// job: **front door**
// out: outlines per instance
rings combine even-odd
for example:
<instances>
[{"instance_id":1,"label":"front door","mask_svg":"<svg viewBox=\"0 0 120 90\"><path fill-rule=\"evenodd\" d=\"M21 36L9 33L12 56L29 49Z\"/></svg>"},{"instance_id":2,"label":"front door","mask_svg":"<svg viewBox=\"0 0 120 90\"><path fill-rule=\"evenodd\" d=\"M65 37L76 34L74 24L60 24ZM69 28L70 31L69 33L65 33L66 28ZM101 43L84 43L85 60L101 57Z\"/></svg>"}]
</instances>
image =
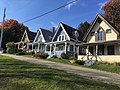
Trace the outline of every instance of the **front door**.
<instances>
[{"instance_id":1,"label":"front door","mask_svg":"<svg viewBox=\"0 0 120 90\"><path fill-rule=\"evenodd\" d=\"M108 55L115 55L115 48L113 44L112 46L108 46L107 49Z\"/></svg>"}]
</instances>

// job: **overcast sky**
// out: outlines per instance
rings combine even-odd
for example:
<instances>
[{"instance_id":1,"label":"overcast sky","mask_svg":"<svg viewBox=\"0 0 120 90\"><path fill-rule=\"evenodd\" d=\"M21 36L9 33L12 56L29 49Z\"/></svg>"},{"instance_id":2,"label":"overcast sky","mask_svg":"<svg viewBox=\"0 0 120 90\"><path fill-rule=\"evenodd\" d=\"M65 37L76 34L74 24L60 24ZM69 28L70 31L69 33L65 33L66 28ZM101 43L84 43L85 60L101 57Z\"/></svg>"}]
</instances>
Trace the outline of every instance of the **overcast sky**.
<instances>
[{"instance_id":1,"label":"overcast sky","mask_svg":"<svg viewBox=\"0 0 120 90\"><path fill-rule=\"evenodd\" d=\"M31 31L35 31L41 27L42 28L50 29L54 26L55 28L60 23L58 22L62 22L71 26L75 28L82 22L86 21L90 22L94 19L95 15L99 12L101 13L104 11L101 11L101 7L107 0L78 0L78 1L67 6L59 10L44 16L40 18L38 18L32 21L25 23L24 24L29 27L29 28ZM34 17L42 14L46 12L56 8L69 2L75 0L0 0L0 21L2 21L3 12L3 8L7 7L6 18L7 19L14 19L19 21L20 23L24 21Z\"/></svg>"}]
</instances>

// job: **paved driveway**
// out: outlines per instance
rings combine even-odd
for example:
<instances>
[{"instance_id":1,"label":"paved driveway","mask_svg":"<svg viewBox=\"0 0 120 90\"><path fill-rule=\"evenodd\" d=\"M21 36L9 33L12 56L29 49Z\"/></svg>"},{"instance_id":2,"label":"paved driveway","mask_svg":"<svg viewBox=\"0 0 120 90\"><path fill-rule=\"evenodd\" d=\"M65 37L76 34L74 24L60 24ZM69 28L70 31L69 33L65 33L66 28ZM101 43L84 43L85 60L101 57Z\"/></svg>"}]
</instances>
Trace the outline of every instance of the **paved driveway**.
<instances>
[{"instance_id":1,"label":"paved driveway","mask_svg":"<svg viewBox=\"0 0 120 90\"><path fill-rule=\"evenodd\" d=\"M81 76L89 79L93 79L101 81L107 83L114 84L118 84L116 85L120 86L120 75L118 74L107 72L97 70L86 68L81 67L77 66L70 65L54 62L49 61L34 59L35 58L30 58L26 57L13 55L5 54L0 54L2 55L11 57L15 59L18 59L19 60L28 62L38 64L45 65L50 68L58 69L59 70L63 70L67 72L68 73L69 73Z\"/></svg>"}]
</instances>

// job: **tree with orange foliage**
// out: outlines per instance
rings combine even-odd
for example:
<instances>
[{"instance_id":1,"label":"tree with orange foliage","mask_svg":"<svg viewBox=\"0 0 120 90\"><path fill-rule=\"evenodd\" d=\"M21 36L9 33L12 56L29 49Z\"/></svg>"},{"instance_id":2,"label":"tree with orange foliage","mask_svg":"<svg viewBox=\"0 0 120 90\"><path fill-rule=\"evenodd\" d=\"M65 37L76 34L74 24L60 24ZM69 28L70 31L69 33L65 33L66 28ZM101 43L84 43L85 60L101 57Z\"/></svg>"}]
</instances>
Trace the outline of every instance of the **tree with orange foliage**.
<instances>
[{"instance_id":1,"label":"tree with orange foliage","mask_svg":"<svg viewBox=\"0 0 120 90\"><path fill-rule=\"evenodd\" d=\"M104 12L103 16L113 24L116 28L120 30L120 0L108 0L108 2L101 8L105 11Z\"/></svg>"},{"instance_id":2,"label":"tree with orange foliage","mask_svg":"<svg viewBox=\"0 0 120 90\"><path fill-rule=\"evenodd\" d=\"M5 51L6 47L6 44L9 42L16 42L20 41L21 38L24 32L24 30L28 30L28 27L23 25L24 24L20 24L17 20L11 19L10 20L6 20L4 23L4 29L3 40L2 47ZM2 27L1 23L0 26L0 30L1 32Z\"/></svg>"}]
</instances>

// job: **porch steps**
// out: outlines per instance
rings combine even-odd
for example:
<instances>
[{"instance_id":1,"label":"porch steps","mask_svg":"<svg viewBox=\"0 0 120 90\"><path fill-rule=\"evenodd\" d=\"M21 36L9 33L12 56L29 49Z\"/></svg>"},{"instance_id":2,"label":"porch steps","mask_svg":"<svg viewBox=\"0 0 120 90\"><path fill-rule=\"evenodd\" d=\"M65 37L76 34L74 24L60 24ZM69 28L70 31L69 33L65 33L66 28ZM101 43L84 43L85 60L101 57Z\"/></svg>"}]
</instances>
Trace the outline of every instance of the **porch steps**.
<instances>
[{"instance_id":1,"label":"porch steps","mask_svg":"<svg viewBox=\"0 0 120 90\"><path fill-rule=\"evenodd\" d=\"M49 59L53 57L55 55L53 54L50 55L46 58Z\"/></svg>"},{"instance_id":2,"label":"porch steps","mask_svg":"<svg viewBox=\"0 0 120 90\"><path fill-rule=\"evenodd\" d=\"M86 66L90 66L94 64L96 61L97 60L86 60L84 65Z\"/></svg>"}]
</instances>

